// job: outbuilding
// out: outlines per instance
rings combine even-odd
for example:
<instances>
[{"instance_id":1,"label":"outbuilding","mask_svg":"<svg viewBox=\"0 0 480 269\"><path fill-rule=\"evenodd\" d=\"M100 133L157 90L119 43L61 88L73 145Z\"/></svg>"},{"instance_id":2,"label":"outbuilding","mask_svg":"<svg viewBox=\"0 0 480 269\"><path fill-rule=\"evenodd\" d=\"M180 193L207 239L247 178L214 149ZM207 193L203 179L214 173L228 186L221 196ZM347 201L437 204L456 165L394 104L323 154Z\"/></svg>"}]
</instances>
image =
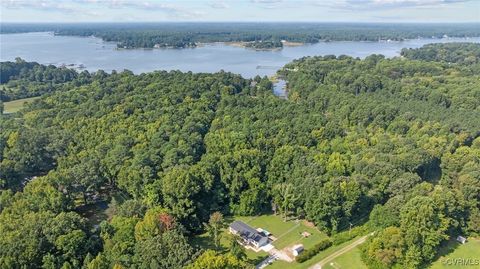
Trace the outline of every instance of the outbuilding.
<instances>
[{"instance_id":1,"label":"outbuilding","mask_svg":"<svg viewBox=\"0 0 480 269\"><path fill-rule=\"evenodd\" d=\"M301 244L297 244L299 245L294 245L292 248L292 253L294 257L295 255L295 257L299 255L304 249L303 245Z\"/></svg>"},{"instance_id":2,"label":"outbuilding","mask_svg":"<svg viewBox=\"0 0 480 269\"><path fill-rule=\"evenodd\" d=\"M456 240L460 243L463 244L465 244L467 240L465 237L461 236L457 236Z\"/></svg>"}]
</instances>

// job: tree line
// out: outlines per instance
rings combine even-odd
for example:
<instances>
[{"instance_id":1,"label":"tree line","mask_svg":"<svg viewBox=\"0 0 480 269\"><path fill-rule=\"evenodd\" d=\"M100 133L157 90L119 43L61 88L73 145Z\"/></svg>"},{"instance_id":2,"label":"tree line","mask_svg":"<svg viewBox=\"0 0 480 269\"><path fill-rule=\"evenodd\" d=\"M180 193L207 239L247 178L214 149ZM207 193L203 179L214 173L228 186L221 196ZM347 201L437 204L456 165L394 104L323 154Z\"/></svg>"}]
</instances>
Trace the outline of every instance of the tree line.
<instances>
[{"instance_id":1,"label":"tree line","mask_svg":"<svg viewBox=\"0 0 480 269\"><path fill-rule=\"evenodd\" d=\"M59 90L65 83L74 80L76 81L76 85L78 85L90 82L90 75L87 71L80 74L73 70L65 67L59 68L53 65L46 66L33 62L27 62L20 58L16 58L15 62L2 62L0 69L0 83L1 87L0 92L0 101L5 102L25 98L38 96Z\"/></svg>"},{"instance_id":2,"label":"tree line","mask_svg":"<svg viewBox=\"0 0 480 269\"><path fill-rule=\"evenodd\" d=\"M256 46L265 46L266 43L260 44L261 41L273 45L277 48L281 48L280 41L284 40L292 42L313 43L324 41L375 41L384 40L401 41L407 39L413 39L421 37L428 38L441 38L445 36L454 37L469 37L480 36L478 24L412 24L332 23L196 23L88 23L84 24L2 24L0 33L10 33L48 31L53 32L58 35L79 36L95 36L107 41L117 42L118 48L139 48L172 47L176 48L195 47L200 43L217 42L250 42Z\"/></svg>"}]
</instances>

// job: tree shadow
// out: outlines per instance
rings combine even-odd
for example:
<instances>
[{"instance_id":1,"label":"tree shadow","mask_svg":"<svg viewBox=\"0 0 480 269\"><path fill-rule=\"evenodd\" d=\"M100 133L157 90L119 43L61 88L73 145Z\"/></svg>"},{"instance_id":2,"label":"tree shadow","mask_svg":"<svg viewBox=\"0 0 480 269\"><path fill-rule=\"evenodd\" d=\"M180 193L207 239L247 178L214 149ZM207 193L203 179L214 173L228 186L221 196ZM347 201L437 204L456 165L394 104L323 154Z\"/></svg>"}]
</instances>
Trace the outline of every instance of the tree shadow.
<instances>
[{"instance_id":1,"label":"tree shadow","mask_svg":"<svg viewBox=\"0 0 480 269\"><path fill-rule=\"evenodd\" d=\"M255 265L260 263L268 257L269 256L268 254L266 255L257 257L252 259L248 259L248 262Z\"/></svg>"},{"instance_id":2,"label":"tree shadow","mask_svg":"<svg viewBox=\"0 0 480 269\"><path fill-rule=\"evenodd\" d=\"M452 238L447 241L442 243L439 247L439 249L432 262L435 262L442 258L450 254L456 250L456 248L462 245L453 238ZM429 268L429 265L426 265L421 268Z\"/></svg>"},{"instance_id":3,"label":"tree shadow","mask_svg":"<svg viewBox=\"0 0 480 269\"><path fill-rule=\"evenodd\" d=\"M108 214L107 216L106 212L108 209L108 203L105 201L100 201L86 205L82 205L76 208L75 210L78 214L87 219L89 223L93 226L94 225L98 225L101 221L109 219L108 218Z\"/></svg>"},{"instance_id":4,"label":"tree shadow","mask_svg":"<svg viewBox=\"0 0 480 269\"><path fill-rule=\"evenodd\" d=\"M216 249L213 241L209 236L196 236L191 239L191 242L193 246L203 249L211 249L215 250Z\"/></svg>"}]
</instances>

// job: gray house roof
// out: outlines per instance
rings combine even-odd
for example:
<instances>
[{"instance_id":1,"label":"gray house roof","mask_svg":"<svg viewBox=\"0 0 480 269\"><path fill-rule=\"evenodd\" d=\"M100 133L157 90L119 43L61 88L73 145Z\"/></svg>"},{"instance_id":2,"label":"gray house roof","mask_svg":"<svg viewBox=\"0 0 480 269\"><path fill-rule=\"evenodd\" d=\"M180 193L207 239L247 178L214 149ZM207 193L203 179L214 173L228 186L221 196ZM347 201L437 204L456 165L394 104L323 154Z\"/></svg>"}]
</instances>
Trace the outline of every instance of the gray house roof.
<instances>
[{"instance_id":1,"label":"gray house roof","mask_svg":"<svg viewBox=\"0 0 480 269\"><path fill-rule=\"evenodd\" d=\"M268 242L268 238L262 235L257 231L248 225L243 222L239 221L234 221L230 226L230 228L240 234L240 236L250 239L260 244L263 244Z\"/></svg>"}]
</instances>

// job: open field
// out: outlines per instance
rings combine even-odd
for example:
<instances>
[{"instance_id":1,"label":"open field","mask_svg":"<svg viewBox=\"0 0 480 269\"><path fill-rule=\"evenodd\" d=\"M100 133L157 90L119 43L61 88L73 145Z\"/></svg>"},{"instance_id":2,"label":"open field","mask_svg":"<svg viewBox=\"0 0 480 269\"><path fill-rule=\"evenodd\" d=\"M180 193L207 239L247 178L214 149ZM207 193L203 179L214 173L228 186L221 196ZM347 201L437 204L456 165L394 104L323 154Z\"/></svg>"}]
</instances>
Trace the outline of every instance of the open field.
<instances>
[{"instance_id":1,"label":"open field","mask_svg":"<svg viewBox=\"0 0 480 269\"><path fill-rule=\"evenodd\" d=\"M443 250L443 254L428 268L432 269L438 269L447 268L451 269L462 268L480 268L480 239L469 238L467 242L463 245L455 241L451 240L448 244ZM471 262L478 262L474 265L451 264L455 259L463 259L463 261L467 261L470 259Z\"/></svg>"},{"instance_id":2,"label":"open field","mask_svg":"<svg viewBox=\"0 0 480 269\"><path fill-rule=\"evenodd\" d=\"M463 245L453 240L452 240L444 247L443 252L444 254L441 256L428 268L433 269L452 268L457 269L469 267L474 268L480 267L480 264L467 266L459 264L457 265L451 264L447 264L447 261L451 261L454 259L463 259L467 261L469 258L471 262L480 262L480 239L470 239L467 243ZM356 247L333 260L323 267L325 269L339 269L350 268L367 269L366 265L361 260L359 247ZM309 268L307 267L297 267L300 268Z\"/></svg>"},{"instance_id":3,"label":"open field","mask_svg":"<svg viewBox=\"0 0 480 269\"><path fill-rule=\"evenodd\" d=\"M461 265L443 264L449 259L456 259L460 258L466 260L471 259L472 262L477 262L473 259L480 259L480 239L471 239L464 245L460 244L455 241L451 240L444 249L444 254L428 268L432 269L453 268L465 268L465 265ZM334 259L321 268L328 269L339 269L350 268L367 269L366 265L361 260L359 247L356 247L351 250ZM335 246L321 253L310 260L302 264L294 263L287 268L308 268L316 262L321 260L334 252L333 249L337 250L342 247ZM288 264L276 261L272 266L268 267L273 269L278 268L282 268L282 265L286 266Z\"/></svg>"},{"instance_id":4,"label":"open field","mask_svg":"<svg viewBox=\"0 0 480 269\"><path fill-rule=\"evenodd\" d=\"M323 267L321 268L328 269L345 269L350 268L363 269L367 269L367 267L362 261L360 255L360 251L359 247L356 247L351 250L347 252L336 258Z\"/></svg>"},{"instance_id":5,"label":"open field","mask_svg":"<svg viewBox=\"0 0 480 269\"><path fill-rule=\"evenodd\" d=\"M28 103L33 101L34 100L40 98L38 97L30 97L32 98L28 98L20 99L4 103L4 112L5 114L9 113L13 113L18 111L23 108L25 103Z\"/></svg>"},{"instance_id":6,"label":"open field","mask_svg":"<svg viewBox=\"0 0 480 269\"><path fill-rule=\"evenodd\" d=\"M339 245L335 246L333 246L323 251L322 251L312 258L303 263L296 263L298 262L289 263L282 261L276 261L271 265L265 268L270 269L281 269L285 268L298 269L305 269L309 268L317 263L321 261L325 258L339 250L347 246L359 238L360 237L358 237Z\"/></svg>"}]
</instances>

